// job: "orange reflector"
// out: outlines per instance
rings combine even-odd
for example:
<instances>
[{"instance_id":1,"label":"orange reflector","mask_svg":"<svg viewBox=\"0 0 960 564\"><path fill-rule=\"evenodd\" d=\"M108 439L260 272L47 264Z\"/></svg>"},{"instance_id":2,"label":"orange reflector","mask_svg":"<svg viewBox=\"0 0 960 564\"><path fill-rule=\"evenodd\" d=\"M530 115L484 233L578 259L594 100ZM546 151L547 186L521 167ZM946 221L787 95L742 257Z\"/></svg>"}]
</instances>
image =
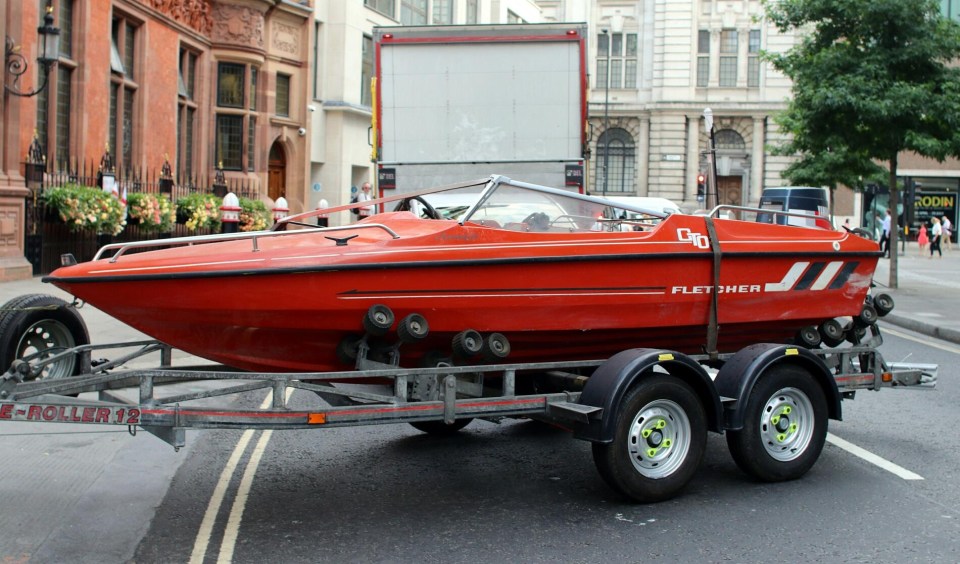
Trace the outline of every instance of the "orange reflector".
<instances>
[{"instance_id":1,"label":"orange reflector","mask_svg":"<svg viewBox=\"0 0 960 564\"><path fill-rule=\"evenodd\" d=\"M889 383L893 381L893 377L892 373L887 372L883 372L881 376L882 382L887 383Z\"/></svg>"},{"instance_id":2,"label":"orange reflector","mask_svg":"<svg viewBox=\"0 0 960 564\"><path fill-rule=\"evenodd\" d=\"M326 413L308 413L308 424L326 424Z\"/></svg>"}]
</instances>

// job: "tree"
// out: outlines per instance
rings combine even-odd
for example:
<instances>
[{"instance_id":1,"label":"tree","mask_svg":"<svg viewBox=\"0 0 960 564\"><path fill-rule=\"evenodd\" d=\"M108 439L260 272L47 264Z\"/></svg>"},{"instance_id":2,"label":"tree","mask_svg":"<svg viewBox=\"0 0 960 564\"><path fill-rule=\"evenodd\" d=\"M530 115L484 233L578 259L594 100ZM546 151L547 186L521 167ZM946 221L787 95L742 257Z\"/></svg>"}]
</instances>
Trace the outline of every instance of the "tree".
<instances>
[{"instance_id":1,"label":"tree","mask_svg":"<svg viewBox=\"0 0 960 564\"><path fill-rule=\"evenodd\" d=\"M888 163L887 168L892 210L898 209L897 166L899 153L909 151L941 161L948 156L960 156L960 69L949 65L960 57L960 25L941 16L936 0L780 0L765 2L766 15L781 32L796 30L803 39L785 54L766 53L766 59L793 81L793 96L783 121L795 147L803 154L825 161L823 154L833 150L852 159L846 163L856 168L862 157ZM897 253L891 253L889 287L898 288ZM890 245L895 250L899 233L897 213L893 213Z\"/></svg>"}]
</instances>

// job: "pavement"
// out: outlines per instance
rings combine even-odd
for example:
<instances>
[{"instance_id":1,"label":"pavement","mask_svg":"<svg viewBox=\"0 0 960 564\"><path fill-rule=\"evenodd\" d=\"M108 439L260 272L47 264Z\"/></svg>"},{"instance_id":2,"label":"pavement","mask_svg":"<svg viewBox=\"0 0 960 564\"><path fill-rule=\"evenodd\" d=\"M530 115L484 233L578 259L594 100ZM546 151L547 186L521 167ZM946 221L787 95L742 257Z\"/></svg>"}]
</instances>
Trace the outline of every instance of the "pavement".
<instances>
[{"instance_id":1,"label":"pavement","mask_svg":"<svg viewBox=\"0 0 960 564\"><path fill-rule=\"evenodd\" d=\"M894 298L895 309L881 320L923 334L960 344L960 248L956 244L949 250L944 250L942 259L922 254L915 242L901 247L898 257L898 274L896 288L890 286L890 259L880 258L874 279L876 286L873 293L886 292ZM93 343L107 343L148 338L126 325L87 305L81 311ZM42 283L39 276L30 279L0 283L0 304L20 295L43 292L70 301L72 297L51 285Z\"/></svg>"}]
</instances>

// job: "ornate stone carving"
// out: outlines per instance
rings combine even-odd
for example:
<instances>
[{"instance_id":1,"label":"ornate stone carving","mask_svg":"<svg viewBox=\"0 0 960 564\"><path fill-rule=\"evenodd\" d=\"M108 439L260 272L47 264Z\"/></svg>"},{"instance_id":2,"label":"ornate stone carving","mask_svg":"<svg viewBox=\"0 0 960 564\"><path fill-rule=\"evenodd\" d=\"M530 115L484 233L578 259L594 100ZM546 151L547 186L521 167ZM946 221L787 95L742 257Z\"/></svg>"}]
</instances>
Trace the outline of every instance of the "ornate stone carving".
<instances>
[{"instance_id":1,"label":"ornate stone carving","mask_svg":"<svg viewBox=\"0 0 960 564\"><path fill-rule=\"evenodd\" d=\"M299 55L300 49L300 30L295 26L278 21L273 23L272 28L272 47L276 50L294 56Z\"/></svg>"},{"instance_id":2,"label":"ornate stone carving","mask_svg":"<svg viewBox=\"0 0 960 564\"><path fill-rule=\"evenodd\" d=\"M205 35L209 35L213 27L211 0L141 0L141 1L173 19Z\"/></svg>"},{"instance_id":3,"label":"ornate stone carving","mask_svg":"<svg viewBox=\"0 0 960 564\"><path fill-rule=\"evenodd\" d=\"M242 46L256 47L260 49L264 49L264 15L258 11L242 6L235 6L216 3L214 7L213 17L214 21L213 32L213 39L220 42Z\"/></svg>"}]
</instances>

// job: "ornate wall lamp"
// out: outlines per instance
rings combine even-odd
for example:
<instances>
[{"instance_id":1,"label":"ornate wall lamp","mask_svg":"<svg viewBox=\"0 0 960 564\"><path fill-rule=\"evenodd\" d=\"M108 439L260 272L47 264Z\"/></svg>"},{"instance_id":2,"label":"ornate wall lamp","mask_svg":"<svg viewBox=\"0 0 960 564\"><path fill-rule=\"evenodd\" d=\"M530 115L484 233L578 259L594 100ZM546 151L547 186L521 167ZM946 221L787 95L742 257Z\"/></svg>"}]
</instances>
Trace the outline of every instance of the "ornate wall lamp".
<instances>
[{"instance_id":1,"label":"ornate wall lamp","mask_svg":"<svg viewBox=\"0 0 960 564\"><path fill-rule=\"evenodd\" d=\"M5 84L5 89L16 96L29 97L36 95L46 88L51 68L59 61L60 29L53 25L54 21L52 0L47 0L43 26L38 27L40 53L37 58L37 62L42 66L42 82L35 90L28 92L20 90L18 84L21 77L28 69L28 62L21 52L21 47L16 45L11 37L7 36L5 43L5 64L6 72L13 76L12 84Z\"/></svg>"}]
</instances>

